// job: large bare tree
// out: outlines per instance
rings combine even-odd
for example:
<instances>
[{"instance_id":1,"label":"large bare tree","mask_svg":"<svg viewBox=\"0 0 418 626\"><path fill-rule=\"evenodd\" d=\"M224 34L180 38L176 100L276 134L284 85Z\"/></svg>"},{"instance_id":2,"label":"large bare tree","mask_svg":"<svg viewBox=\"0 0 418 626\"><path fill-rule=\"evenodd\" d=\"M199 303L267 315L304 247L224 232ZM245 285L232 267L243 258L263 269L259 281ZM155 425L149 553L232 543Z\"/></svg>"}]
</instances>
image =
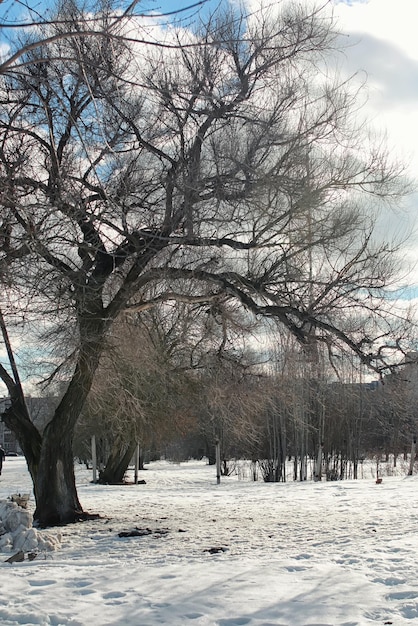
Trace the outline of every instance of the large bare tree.
<instances>
[{"instance_id":1,"label":"large bare tree","mask_svg":"<svg viewBox=\"0 0 418 626\"><path fill-rule=\"evenodd\" d=\"M0 373L13 401L4 419L17 433L34 482L37 521L41 526L72 521L84 515L74 485L72 435L89 390L112 322L127 308L139 311L165 299L211 304L214 316L220 297L244 308L247 315L273 316L309 348L315 340L352 350L363 362L377 369L383 365L385 343L392 344L401 323L385 309L382 291L392 277L393 249L372 238L374 203L400 194L399 170L388 163L385 153L368 141L357 121L357 96L348 84L324 77L324 58L333 44L333 23L322 10L285 6L277 13L259 11L252 15L217 11L196 29L166 28L164 41L151 32L148 46L137 22L129 17L113 22L102 6L92 31L90 16L71 3L63 4L64 20L48 25L43 45L30 46L3 73L0 95L1 274L7 284L8 299L32 321L42 321L51 342L55 376L68 376L69 383L53 417L41 435L31 423L16 379L1 366Z\"/></svg>"}]
</instances>

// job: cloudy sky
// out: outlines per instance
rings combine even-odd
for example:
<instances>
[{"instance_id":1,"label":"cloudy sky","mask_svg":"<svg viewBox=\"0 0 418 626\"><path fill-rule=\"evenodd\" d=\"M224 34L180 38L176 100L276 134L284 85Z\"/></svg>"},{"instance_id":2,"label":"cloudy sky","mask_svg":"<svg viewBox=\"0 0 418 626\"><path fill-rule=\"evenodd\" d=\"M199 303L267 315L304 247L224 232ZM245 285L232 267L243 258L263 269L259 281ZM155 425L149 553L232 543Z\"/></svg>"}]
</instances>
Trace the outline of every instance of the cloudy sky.
<instances>
[{"instance_id":1,"label":"cloudy sky","mask_svg":"<svg viewBox=\"0 0 418 626\"><path fill-rule=\"evenodd\" d=\"M306 0L319 6L326 5L334 12L339 29L345 33L341 40L345 50L344 59L345 69L350 72L362 71L368 82L370 115L376 124L388 131L392 147L406 161L411 164L411 171L418 173L418 43L417 30L418 0ZM52 3L48 0L3 0L0 4L0 19L7 21L25 13L25 4L43 12L42 8ZM138 9L166 12L182 9L198 4L199 0L139 0ZM228 2L228 0L206 0L202 11L207 11ZM231 2L252 4L257 3L277 5L277 0L230 0ZM181 14L193 16L199 11L196 7Z\"/></svg>"},{"instance_id":2,"label":"cloudy sky","mask_svg":"<svg viewBox=\"0 0 418 626\"><path fill-rule=\"evenodd\" d=\"M342 38L349 43L345 50L344 61L347 70L352 72L363 71L367 78L368 92L368 117L382 130L386 130L391 153L402 160L408 166L411 177L418 177L418 39L416 32L418 9L417 0L338 0L332 0L333 9L340 28L347 36ZM418 262L418 193L407 199L406 210L398 211L386 217L388 229L410 235L409 243L405 247L406 255L411 263ZM406 296L416 298L418 294L418 266L410 274L408 282L414 286L406 292Z\"/></svg>"},{"instance_id":3,"label":"cloudy sky","mask_svg":"<svg viewBox=\"0 0 418 626\"><path fill-rule=\"evenodd\" d=\"M387 129L390 139L411 163L414 172L418 172L418 45L417 28L418 4L415 0L333 0L335 14L340 28L348 34L347 40L354 44L346 49L346 64L352 71L363 70L367 76L370 98L369 103L376 122Z\"/></svg>"}]
</instances>

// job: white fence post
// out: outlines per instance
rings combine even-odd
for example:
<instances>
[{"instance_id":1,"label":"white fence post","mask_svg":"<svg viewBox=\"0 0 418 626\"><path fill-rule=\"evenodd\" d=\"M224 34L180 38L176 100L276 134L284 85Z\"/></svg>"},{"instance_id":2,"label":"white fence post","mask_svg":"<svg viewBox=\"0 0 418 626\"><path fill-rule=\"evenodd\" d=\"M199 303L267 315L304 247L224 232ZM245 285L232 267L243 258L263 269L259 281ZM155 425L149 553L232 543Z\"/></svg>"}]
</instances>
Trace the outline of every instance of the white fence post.
<instances>
[{"instance_id":1,"label":"white fence post","mask_svg":"<svg viewBox=\"0 0 418 626\"><path fill-rule=\"evenodd\" d=\"M413 475L415 459L416 455L416 436L414 436L412 440L411 449L410 466L408 475L412 476Z\"/></svg>"},{"instance_id":2,"label":"white fence post","mask_svg":"<svg viewBox=\"0 0 418 626\"><path fill-rule=\"evenodd\" d=\"M92 458L93 478L93 483L97 483L97 464L96 443L96 439L94 434L91 439L91 446Z\"/></svg>"},{"instance_id":3,"label":"white fence post","mask_svg":"<svg viewBox=\"0 0 418 626\"><path fill-rule=\"evenodd\" d=\"M140 446L138 442L135 451L135 460L134 479L134 483L137 484L138 484L138 472L139 468L140 450Z\"/></svg>"},{"instance_id":4,"label":"white fence post","mask_svg":"<svg viewBox=\"0 0 418 626\"><path fill-rule=\"evenodd\" d=\"M217 480L217 484L220 484L221 478L221 469L220 448L220 440L216 438L216 466Z\"/></svg>"}]
</instances>

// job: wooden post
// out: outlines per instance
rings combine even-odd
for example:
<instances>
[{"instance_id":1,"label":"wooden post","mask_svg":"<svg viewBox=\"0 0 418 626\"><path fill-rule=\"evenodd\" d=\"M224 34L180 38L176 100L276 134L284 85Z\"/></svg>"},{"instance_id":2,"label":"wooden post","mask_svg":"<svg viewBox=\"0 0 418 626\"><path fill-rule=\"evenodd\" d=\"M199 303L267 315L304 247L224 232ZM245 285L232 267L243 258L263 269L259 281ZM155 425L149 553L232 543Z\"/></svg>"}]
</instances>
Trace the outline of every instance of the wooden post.
<instances>
[{"instance_id":1,"label":"wooden post","mask_svg":"<svg viewBox=\"0 0 418 626\"><path fill-rule=\"evenodd\" d=\"M412 476L413 474L415 460L416 454L416 436L414 436L412 440L411 450L410 465L408 475Z\"/></svg>"},{"instance_id":2,"label":"wooden post","mask_svg":"<svg viewBox=\"0 0 418 626\"><path fill-rule=\"evenodd\" d=\"M92 464L93 472L93 483L97 483L97 462L96 443L96 439L94 434L91 439Z\"/></svg>"},{"instance_id":3,"label":"wooden post","mask_svg":"<svg viewBox=\"0 0 418 626\"><path fill-rule=\"evenodd\" d=\"M216 440L216 468L217 480L217 484L220 484L221 480L221 468L220 447L220 442L218 438Z\"/></svg>"},{"instance_id":4,"label":"wooden post","mask_svg":"<svg viewBox=\"0 0 418 626\"><path fill-rule=\"evenodd\" d=\"M138 472L139 468L140 452L140 447L138 442L135 451L135 460L134 479L134 483L137 484L138 484Z\"/></svg>"},{"instance_id":5,"label":"wooden post","mask_svg":"<svg viewBox=\"0 0 418 626\"><path fill-rule=\"evenodd\" d=\"M382 479L379 475L379 474L380 456L377 456L376 463L376 484L380 484L382 483Z\"/></svg>"}]
</instances>

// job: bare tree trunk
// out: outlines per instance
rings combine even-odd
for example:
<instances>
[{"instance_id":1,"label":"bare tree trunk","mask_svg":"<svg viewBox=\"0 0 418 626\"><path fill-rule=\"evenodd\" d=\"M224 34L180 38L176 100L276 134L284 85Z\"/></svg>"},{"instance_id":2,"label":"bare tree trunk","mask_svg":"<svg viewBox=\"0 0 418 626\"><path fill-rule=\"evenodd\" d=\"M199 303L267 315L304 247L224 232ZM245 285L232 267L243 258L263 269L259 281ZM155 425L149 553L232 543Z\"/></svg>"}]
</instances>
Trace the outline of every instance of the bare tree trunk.
<instances>
[{"instance_id":1,"label":"bare tree trunk","mask_svg":"<svg viewBox=\"0 0 418 626\"><path fill-rule=\"evenodd\" d=\"M139 447L139 458L138 469L140 470L144 470L144 456L143 451L141 447Z\"/></svg>"},{"instance_id":2,"label":"bare tree trunk","mask_svg":"<svg viewBox=\"0 0 418 626\"><path fill-rule=\"evenodd\" d=\"M318 447L318 452L316 462L316 466L315 470L314 479L316 481L321 481L322 477L322 453L323 445L321 442Z\"/></svg>"},{"instance_id":3,"label":"bare tree trunk","mask_svg":"<svg viewBox=\"0 0 418 626\"><path fill-rule=\"evenodd\" d=\"M136 448L136 442L131 442L129 443L120 443L115 445L103 471L100 474L99 482L103 484L120 484L123 480Z\"/></svg>"},{"instance_id":4,"label":"bare tree trunk","mask_svg":"<svg viewBox=\"0 0 418 626\"><path fill-rule=\"evenodd\" d=\"M34 485L36 493L36 507L34 518L36 525L43 527L64 524L84 519L89 516L84 513L78 498L75 482L74 463L71 438L63 436L61 429L51 428L42 439L42 448L39 463L34 479Z\"/></svg>"}]
</instances>

